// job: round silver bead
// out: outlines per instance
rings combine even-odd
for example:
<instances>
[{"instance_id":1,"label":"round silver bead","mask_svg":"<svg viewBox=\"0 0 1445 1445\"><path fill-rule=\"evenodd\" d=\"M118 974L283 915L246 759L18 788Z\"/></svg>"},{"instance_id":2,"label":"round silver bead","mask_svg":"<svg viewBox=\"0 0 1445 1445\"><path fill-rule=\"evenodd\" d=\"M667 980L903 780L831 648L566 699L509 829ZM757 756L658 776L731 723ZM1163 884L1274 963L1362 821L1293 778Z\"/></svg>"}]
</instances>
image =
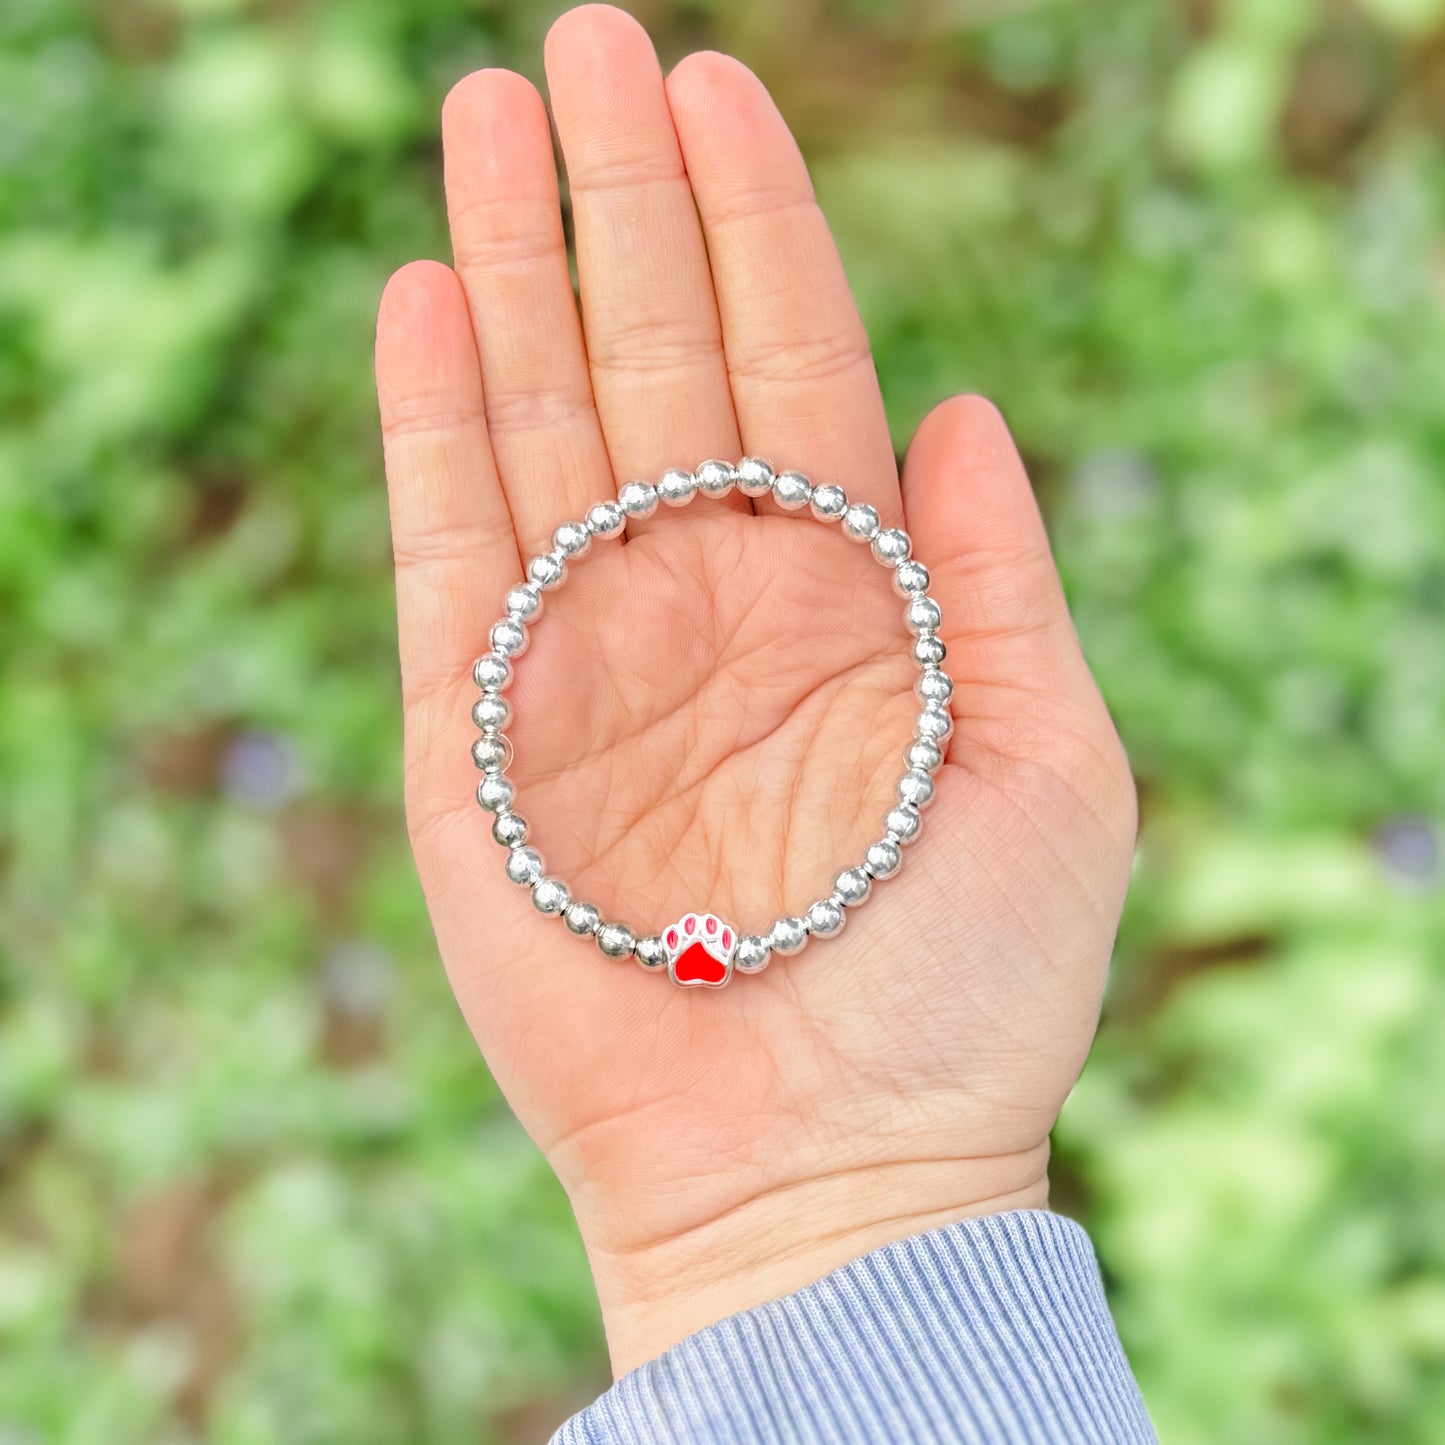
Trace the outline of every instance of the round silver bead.
<instances>
[{"instance_id":1,"label":"round silver bead","mask_svg":"<svg viewBox=\"0 0 1445 1445\"><path fill-rule=\"evenodd\" d=\"M911 650L913 658L921 667L940 667L947 655L947 650L943 640L934 635L922 634L915 639Z\"/></svg>"},{"instance_id":2,"label":"round silver bead","mask_svg":"<svg viewBox=\"0 0 1445 1445\"><path fill-rule=\"evenodd\" d=\"M951 714L944 706L928 704L919 713L915 722L916 735L920 738L927 738L940 744L953 733L954 724Z\"/></svg>"},{"instance_id":3,"label":"round silver bead","mask_svg":"<svg viewBox=\"0 0 1445 1445\"><path fill-rule=\"evenodd\" d=\"M731 463L716 459L710 459L700 464L696 471L696 485L698 491L711 498L720 498L732 491L737 479L736 470Z\"/></svg>"},{"instance_id":4,"label":"round silver bead","mask_svg":"<svg viewBox=\"0 0 1445 1445\"><path fill-rule=\"evenodd\" d=\"M943 704L949 702L954 692L954 685L948 675L936 669L925 669L915 683L915 692L921 702Z\"/></svg>"},{"instance_id":5,"label":"round silver bead","mask_svg":"<svg viewBox=\"0 0 1445 1445\"><path fill-rule=\"evenodd\" d=\"M519 814L508 810L498 812L494 818L492 826L492 835L498 843L510 848L519 846L526 841L530 827L525 818Z\"/></svg>"},{"instance_id":6,"label":"round silver bead","mask_svg":"<svg viewBox=\"0 0 1445 1445\"><path fill-rule=\"evenodd\" d=\"M657 491L660 500L667 505L677 507L687 504L694 496L698 488L697 480L692 472L679 468L670 468L663 472L657 483Z\"/></svg>"},{"instance_id":7,"label":"round silver bead","mask_svg":"<svg viewBox=\"0 0 1445 1445\"><path fill-rule=\"evenodd\" d=\"M510 780L498 773L486 775L478 784L477 799L480 806L486 811L497 813L509 808L515 796L515 790Z\"/></svg>"},{"instance_id":8,"label":"round silver bead","mask_svg":"<svg viewBox=\"0 0 1445 1445\"><path fill-rule=\"evenodd\" d=\"M905 608L904 617L905 624L910 631L916 635L936 632L941 623L941 610L936 602L929 596L919 595L910 599Z\"/></svg>"},{"instance_id":9,"label":"round silver bead","mask_svg":"<svg viewBox=\"0 0 1445 1445\"><path fill-rule=\"evenodd\" d=\"M585 523L569 521L558 526L555 530L552 538L554 550L569 558L581 558L591 549L592 535Z\"/></svg>"},{"instance_id":10,"label":"round silver bead","mask_svg":"<svg viewBox=\"0 0 1445 1445\"><path fill-rule=\"evenodd\" d=\"M772 493L779 506L786 510L795 511L807 507L811 501L813 489L809 480L801 473L794 471L786 471L775 478Z\"/></svg>"},{"instance_id":11,"label":"round silver bead","mask_svg":"<svg viewBox=\"0 0 1445 1445\"><path fill-rule=\"evenodd\" d=\"M782 955L790 955L798 953L806 944L808 937L808 926L805 918L794 916L782 916L774 921L767 936L768 944L774 953Z\"/></svg>"},{"instance_id":12,"label":"round silver bead","mask_svg":"<svg viewBox=\"0 0 1445 1445\"><path fill-rule=\"evenodd\" d=\"M828 484L814 488L810 502L810 509L814 517L821 521L839 521L847 511L848 505L846 493L842 487L834 484Z\"/></svg>"},{"instance_id":13,"label":"round silver bead","mask_svg":"<svg viewBox=\"0 0 1445 1445\"><path fill-rule=\"evenodd\" d=\"M513 659L526 651L528 644L528 636L524 626L509 616L494 623L490 629L489 638L492 650L500 655Z\"/></svg>"},{"instance_id":14,"label":"round silver bead","mask_svg":"<svg viewBox=\"0 0 1445 1445\"><path fill-rule=\"evenodd\" d=\"M508 879L516 884L529 887L543 877L544 863L541 855L536 849L528 846L523 846L510 849L503 866Z\"/></svg>"},{"instance_id":15,"label":"round silver bead","mask_svg":"<svg viewBox=\"0 0 1445 1445\"><path fill-rule=\"evenodd\" d=\"M617 922L602 923L596 933L596 941L601 952L608 957L619 958L630 955L634 947L634 937L627 925Z\"/></svg>"},{"instance_id":16,"label":"round silver bead","mask_svg":"<svg viewBox=\"0 0 1445 1445\"><path fill-rule=\"evenodd\" d=\"M852 540L862 542L870 542L879 530L880 524L878 513L869 503L856 503L849 506L843 515L841 523L843 533Z\"/></svg>"},{"instance_id":17,"label":"round silver bead","mask_svg":"<svg viewBox=\"0 0 1445 1445\"><path fill-rule=\"evenodd\" d=\"M651 516L656 512L658 505L658 489L650 482L635 479L623 485L618 494L618 503L628 517L634 519L643 519Z\"/></svg>"},{"instance_id":18,"label":"round silver bead","mask_svg":"<svg viewBox=\"0 0 1445 1445\"><path fill-rule=\"evenodd\" d=\"M504 610L508 616L520 623L528 623L539 618L543 610L543 599L539 588L530 583L521 583L509 588L504 599Z\"/></svg>"},{"instance_id":19,"label":"round silver bead","mask_svg":"<svg viewBox=\"0 0 1445 1445\"><path fill-rule=\"evenodd\" d=\"M570 895L567 886L559 878L543 877L535 881L532 886L531 897L532 903L539 913L549 916L555 916L564 912L570 901Z\"/></svg>"},{"instance_id":20,"label":"round silver bead","mask_svg":"<svg viewBox=\"0 0 1445 1445\"><path fill-rule=\"evenodd\" d=\"M908 559L911 552L911 540L906 532L898 528L888 528L879 531L871 540L871 548L874 558L881 564L892 567Z\"/></svg>"},{"instance_id":21,"label":"round silver bead","mask_svg":"<svg viewBox=\"0 0 1445 1445\"><path fill-rule=\"evenodd\" d=\"M933 779L926 770L909 770L899 779L895 789L895 795L898 802L910 804L921 810L929 804L934 796L935 786Z\"/></svg>"},{"instance_id":22,"label":"round silver bead","mask_svg":"<svg viewBox=\"0 0 1445 1445\"><path fill-rule=\"evenodd\" d=\"M526 570L528 578L541 590L552 590L561 584L566 574L565 563L553 553L549 552L536 555L529 560Z\"/></svg>"},{"instance_id":23,"label":"round silver bead","mask_svg":"<svg viewBox=\"0 0 1445 1445\"><path fill-rule=\"evenodd\" d=\"M868 872L863 867L854 867L841 871L834 880L833 895L848 907L855 907L866 901L871 892L872 880Z\"/></svg>"},{"instance_id":24,"label":"round silver bead","mask_svg":"<svg viewBox=\"0 0 1445 1445\"><path fill-rule=\"evenodd\" d=\"M734 956L734 968L737 972L747 974L759 973L767 967L771 960L772 949L767 939L756 935L744 935L739 938Z\"/></svg>"},{"instance_id":25,"label":"round silver bead","mask_svg":"<svg viewBox=\"0 0 1445 1445\"><path fill-rule=\"evenodd\" d=\"M738 490L745 495L754 498L767 495L772 487L774 476L772 465L765 458L748 456L741 459L736 468L737 486Z\"/></svg>"},{"instance_id":26,"label":"round silver bead","mask_svg":"<svg viewBox=\"0 0 1445 1445\"><path fill-rule=\"evenodd\" d=\"M571 901L567 906L563 914L563 920L569 931L578 936L589 936L596 933L601 924L601 917L598 908L589 902L581 901Z\"/></svg>"},{"instance_id":27,"label":"round silver bead","mask_svg":"<svg viewBox=\"0 0 1445 1445\"><path fill-rule=\"evenodd\" d=\"M914 559L909 558L900 562L895 569L893 579L894 588L901 596L908 597L926 592L932 579L926 566Z\"/></svg>"},{"instance_id":28,"label":"round silver bead","mask_svg":"<svg viewBox=\"0 0 1445 1445\"><path fill-rule=\"evenodd\" d=\"M605 539L617 536L624 530L627 516L617 501L607 500L591 506L586 516L586 525L593 536Z\"/></svg>"},{"instance_id":29,"label":"round silver bead","mask_svg":"<svg viewBox=\"0 0 1445 1445\"><path fill-rule=\"evenodd\" d=\"M917 808L909 804L898 804L887 813L884 820L884 831L887 838L898 844L908 844L917 837L921 827L921 816Z\"/></svg>"},{"instance_id":30,"label":"round silver bead","mask_svg":"<svg viewBox=\"0 0 1445 1445\"><path fill-rule=\"evenodd\" d=\"M473 666L473 679L476 685L485 691L502 691L512 682L513 670L508 659L498 654L489 652L478 658Z\"/></svg>"},{"instance_id":31,"label":"round silver bead","mask_svg":"<svg viewBox=\"0 0 1445 1445\"><path fill-rule=\"evenodd\" d=\"M472 720L477 727L490 730L498 730L508 725L512 712L510 704L501 694L493 692L485 692L472 704Z\"/></svg>"},{"instance_id":32,"label":"round silver bead","mask_svg":"<svg viewBox=\"0 0 1445 1445\"><path fill-rule=\"evenodd\" d=\"M846 921L846 916L843 906L833 898L819 899L810 905L805 915L809 934L821 938L832 937L841 931Z\"/></svg>"},{"instance_id":33,"label":"round silver bead","mask_svg":"<svg viewBox=\"0 0 1445 1445\"><path fill-rule=\"evenodd\" d=\"M487 773L501 772L510 766L514 756L512 743L504 734L489 732L473 741L471 748L472 758L477 768Z\"/></svg>"},{"instance_id":34,"label":"round silver bead","mask_svg":"<svg viewBox=\"0 0 1445 1445\"><path fill-rule=\"evenodd\" d=\"M650 971L657 971L665 968L667 964L667 954L661 937L657 935L649 935L636 940L633 946L633 953L640 966Z\"/></svg>"},{"instance_id":35,"label":"round silver bead","mask_svg":"<svg viewBox=\"0 0 1445 1445\"><path fill-rule=\"evenodd\" d=\"M891 877L898 872L902 861L902 855L898 844L887 837L869 845L865 852L864 867L875 880L883 880Z\"/></svg>"},{"instance_id":36,"label":"round silver bead","mask_svg":"<svg viewBox=\"0 0 1445 1445\"><path fill-rule=\"evenodd\" d=\"M904 749L904 763L909 770L920 770L930 774L936 773L941 766L943 759L942 752L938 744L930 738L917 738Z\"/></svg>"}]
</instances>

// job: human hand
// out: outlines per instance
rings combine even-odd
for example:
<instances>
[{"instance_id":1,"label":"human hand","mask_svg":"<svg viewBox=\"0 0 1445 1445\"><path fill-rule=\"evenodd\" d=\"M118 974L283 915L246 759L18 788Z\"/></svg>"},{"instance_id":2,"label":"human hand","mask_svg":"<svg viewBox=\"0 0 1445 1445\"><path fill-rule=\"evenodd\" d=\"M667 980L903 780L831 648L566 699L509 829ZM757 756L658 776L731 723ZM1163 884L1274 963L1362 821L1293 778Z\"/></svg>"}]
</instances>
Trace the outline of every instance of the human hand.
<instances>
[{"instance_id":1,"label":"human hand","mask_svg":"<svg viewBox=\"0 0 1445 1445\"><path fill-rule=\"evenodd\" d=\"M1091 1043L1132 851L1135 795L1122 751L1077 645L1032 494L1006 427L985 401L947 400L918 429L900 483L865 335L796 146L760 83L733 59L698 53L663 79L645 33L620 11L589 5L558 20L546 43L547 79L571 187L582 319L570 285L546 113L531 84L507 71L480 71L455 87L442 114L455 269L418 261L395 274L382 300L376 355L397 567L409 833L455 995L502 1089L569 1192L594 1272L615 1370L621 1373L716 1319L794 1289L878 1245L964 1216L1046 1203L1048 1135ZM526 558L550 545L550 530L631 477L750 452L843 486L911 533L943 611L957 726L920 843L839 936L719 991L677 989L574 938L508 882L473 789L470 664ZM712 909L749 932L805 907L878 835L917 708L897 597L867 551L827 527L736 495L630 524L626 542L601 544L555 595L512 687L518 797L549 867L610 916L652 929L690 909Z\"/></svg>"}]
</instances>

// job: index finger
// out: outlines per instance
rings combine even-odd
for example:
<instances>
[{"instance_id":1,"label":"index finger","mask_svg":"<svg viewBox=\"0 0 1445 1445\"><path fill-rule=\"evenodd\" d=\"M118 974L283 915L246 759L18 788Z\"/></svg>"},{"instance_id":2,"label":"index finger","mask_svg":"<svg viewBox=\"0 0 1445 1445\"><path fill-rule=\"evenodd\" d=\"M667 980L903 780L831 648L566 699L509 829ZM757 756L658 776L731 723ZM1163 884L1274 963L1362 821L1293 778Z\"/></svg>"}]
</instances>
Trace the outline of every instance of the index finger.
<instances>
[{"instance_id":1,"label":"index finger","mask_svg":"<svg viewBox=\"0 0 1445 1445\"><path fill-rule=\"evenodd\" d=\"M762 84L740 61L706 51L683 59L667 80L669 103L705 234L723 330L723 341L733 400L745 450L768 456L778 468L799 467L816 483L841 483L853 500L871 502L887 526L901 523L902 511L896 460L866 334L827 223L816 202L806 166L791 133Z\"/></svg>"}]
</instances>

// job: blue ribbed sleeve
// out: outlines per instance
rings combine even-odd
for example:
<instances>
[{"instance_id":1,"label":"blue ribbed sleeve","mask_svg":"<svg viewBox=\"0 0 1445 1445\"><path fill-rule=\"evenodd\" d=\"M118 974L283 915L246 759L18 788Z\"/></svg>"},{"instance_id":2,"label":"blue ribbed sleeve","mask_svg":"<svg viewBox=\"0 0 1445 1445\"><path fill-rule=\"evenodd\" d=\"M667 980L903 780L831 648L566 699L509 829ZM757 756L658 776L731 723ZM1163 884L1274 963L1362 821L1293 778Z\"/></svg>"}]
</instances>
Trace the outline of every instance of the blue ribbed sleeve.
<instances>
[{"instance_id":1,"label":"blue ribbed sleeve","mask_svg":"<svg viewBox=\"0 0 1445 1445\"><path fill-rule=\"evenodd\" d=\"M901 1445L910 1442L1134 1445L1156 1439L1109 1313L1091 1243L1080 1226L1052 1212L1019 1211L955 1223L890 1244L852 1261L805 1289L715 1323L629 1373L553 1435L552 1445Z\"/></svg>"}]
</instances>

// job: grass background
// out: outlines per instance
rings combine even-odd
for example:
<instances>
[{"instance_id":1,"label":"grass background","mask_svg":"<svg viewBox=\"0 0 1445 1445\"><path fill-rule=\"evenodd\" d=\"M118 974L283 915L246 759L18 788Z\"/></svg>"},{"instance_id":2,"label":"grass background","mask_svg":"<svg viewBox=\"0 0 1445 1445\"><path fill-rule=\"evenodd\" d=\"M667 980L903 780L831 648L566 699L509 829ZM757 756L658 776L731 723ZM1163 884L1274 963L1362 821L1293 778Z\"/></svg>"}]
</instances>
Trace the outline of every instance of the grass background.
<instances>
[{"instance_id":1,"label":"grass background","mask_svg":"<svg viewBox=\"0 0 1445 1445\"><path fill-rule=\"evenodd\" d=\"M0 12L0 1442L4 1445L314 1445L536 1441L607 1380L594 1299L564 1198L502 1106L447 995L402 834L389 559L368 353L380 284L406 258L445 255L436 114L447 85L474 66L508 64L536 77L549 6L497 0L12 0ZM1069 3L636 3L666 61L705 44L734 50L763 74L801 137L866 314L899 447L930 403L957 389L991 393L1014 424L1047 512L1082 636L1133 757L1144 805L1138 867L1099 1045L1058 1130L1055 1202L1094 1231L1127 1347L1168 1442L1427 1442L1445 1419L1445 918L1439 825L1445 813L1445 15L1441 0L1073 0Z\"/></svg>"}]
</instances>

